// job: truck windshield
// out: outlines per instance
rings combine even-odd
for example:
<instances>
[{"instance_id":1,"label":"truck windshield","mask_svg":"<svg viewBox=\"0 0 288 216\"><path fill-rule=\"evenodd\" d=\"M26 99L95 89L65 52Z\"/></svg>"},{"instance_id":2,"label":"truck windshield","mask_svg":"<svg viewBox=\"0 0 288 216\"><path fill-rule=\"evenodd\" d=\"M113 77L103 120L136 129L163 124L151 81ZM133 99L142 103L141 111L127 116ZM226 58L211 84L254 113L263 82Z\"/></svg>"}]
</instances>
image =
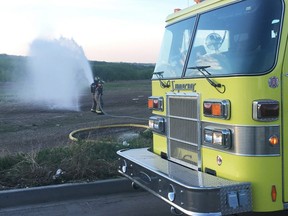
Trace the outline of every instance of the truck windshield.
<instances>
[{"instance_id":1,"label":"truck windshield","mask_svg":"<svg viewBox=\"0 0 288 216\"><path fill-rule=\"evenodd\" d=\"M155 72L162 72L163 78L174 78L204 76L197 70L192 68L199 66L209 66L209 73L214 76L251 75L263 74L269 72L275 64L277 51L282 14L282 0L246 0L207 12L199 15L198 23L195 23L195 18L191 18L174 24L166 28L160 56L155 68ZM192 31L195 24L197 24L197 28L195 32ZM184 41L190 44L184 46Z\"/></svg>"},{"instance_id":2,"label":"truck windshield","mask_svg":"<svg viewBox=\"0 0 288 216\"><path fill-rule=\"evenodd\" d=\"M186 59L189 47L191 37L195 21L195 17L188 19L166 27L162 44L159 58L156 65L154 72L163 72L162 74L164 78L171 77L181 77L183 70L184 63Z\"/></svg>"}]
</instances>

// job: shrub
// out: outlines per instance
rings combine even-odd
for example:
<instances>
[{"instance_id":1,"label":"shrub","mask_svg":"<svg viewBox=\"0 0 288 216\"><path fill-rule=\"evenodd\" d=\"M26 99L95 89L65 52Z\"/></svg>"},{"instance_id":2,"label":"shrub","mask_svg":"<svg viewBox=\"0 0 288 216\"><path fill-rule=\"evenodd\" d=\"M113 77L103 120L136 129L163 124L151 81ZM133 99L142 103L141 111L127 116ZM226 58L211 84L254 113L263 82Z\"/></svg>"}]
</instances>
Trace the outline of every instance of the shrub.
<instances>
[{"instance_id":1,"label":"shrub","mask_svg":"<svg viewBox=\"0 0 288 216\"><path fill-rule=\"evenodd\" d=\"M33 152L25 154L10 155L0 158L0 184L2 189L30 187L72 182L94 181L100 179L116 178L118 176L117 167L117 150L119 150L127 147L112 139L110 140L93 142L91 141L87 142L83 141L67 145L67 146L41 150L38 152ZM141 133L139 137L129 141L129 148L151 147L152 141L148 131Z\"/></svg>"}]
</instances>

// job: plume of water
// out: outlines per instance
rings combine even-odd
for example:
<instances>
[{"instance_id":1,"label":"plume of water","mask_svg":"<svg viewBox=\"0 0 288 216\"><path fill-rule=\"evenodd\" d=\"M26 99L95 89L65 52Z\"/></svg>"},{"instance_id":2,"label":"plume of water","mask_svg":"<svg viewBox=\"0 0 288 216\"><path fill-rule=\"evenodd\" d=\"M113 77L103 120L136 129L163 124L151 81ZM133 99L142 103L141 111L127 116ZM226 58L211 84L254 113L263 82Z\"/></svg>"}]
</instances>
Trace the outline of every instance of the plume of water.
<instances>
[{"instance_id":1,"label":"plume of water","mask_svg":"<svg viewBox=\"0 0 288 216\"><path fill-rule=\"evenodd\" d=\"M83 49L72 39L67 39L63 37L59 39L49 40L40 39L34 40L30 46L28 68L29 73L26 80L26 84L30 87L26 87L26 96L25 98L41 106L45 106L49 108L57 109L78 110L80 109L79 102L79 98L93 80L92 73L89 63L85 56Z\"/></svg>"}]
</instances>

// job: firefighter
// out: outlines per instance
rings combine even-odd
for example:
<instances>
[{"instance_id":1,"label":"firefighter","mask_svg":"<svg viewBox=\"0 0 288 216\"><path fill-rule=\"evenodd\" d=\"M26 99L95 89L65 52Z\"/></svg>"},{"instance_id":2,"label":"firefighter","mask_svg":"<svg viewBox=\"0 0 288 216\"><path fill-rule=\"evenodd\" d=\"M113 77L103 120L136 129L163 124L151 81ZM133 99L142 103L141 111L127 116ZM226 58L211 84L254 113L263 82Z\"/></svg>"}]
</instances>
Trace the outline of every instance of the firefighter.
<instances>
[{"instance_id":1,"label":"firefighter","mask_svg":"<svg viewBox=\"0 0 288 216\"><path fill-rule=\"evenodd\" d=\"M103 111L103 104L104 106L102 95L103 97L103 86L104 82L101 80L99 80L98 85L96 89L95 98L96 96L96 113L102 115L100 114L104 114Z\"/></svg>"},{"instance_id":2,"label":"firefighter","mask_svg":"<svg viewBox=\"0 0 288 216\"><path fill-rule=\"evenodd\" d=\"M99 85L99 79L100 81L99 77L94 77L94 81L90 86L91 91L92 95L92 103L91 112L96 112L97 102L97 97L96 99L97 94L96 94L98 83Z\"/></svg>"}]
</instances>

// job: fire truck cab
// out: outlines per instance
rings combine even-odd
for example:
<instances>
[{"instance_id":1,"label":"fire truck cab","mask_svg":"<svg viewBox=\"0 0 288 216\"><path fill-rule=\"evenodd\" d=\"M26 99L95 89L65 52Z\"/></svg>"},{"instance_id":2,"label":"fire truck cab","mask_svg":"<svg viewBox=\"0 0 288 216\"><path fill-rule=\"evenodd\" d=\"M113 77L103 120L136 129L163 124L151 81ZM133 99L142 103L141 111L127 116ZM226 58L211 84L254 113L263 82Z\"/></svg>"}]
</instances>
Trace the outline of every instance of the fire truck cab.
<instances>
[{"instance_id":1,"label":"fire truck cab","mask_svg":"<svg viewBox=\"0 0 288 216\"><path fill-rule=\"evenodd\" d=\"M145 189L169 204L175 209L188 215L227 215L248 212L270 212L288 209L288 46L288 15L286 10L287 0L206 0L185 9L176 12L168 16L162 46L152 79L152 96L148 98L148 106L152 111L148 126L153 130L153 148L123 150L119 151L119 172L141 187Z\"/></svg>"}]
</instances>

